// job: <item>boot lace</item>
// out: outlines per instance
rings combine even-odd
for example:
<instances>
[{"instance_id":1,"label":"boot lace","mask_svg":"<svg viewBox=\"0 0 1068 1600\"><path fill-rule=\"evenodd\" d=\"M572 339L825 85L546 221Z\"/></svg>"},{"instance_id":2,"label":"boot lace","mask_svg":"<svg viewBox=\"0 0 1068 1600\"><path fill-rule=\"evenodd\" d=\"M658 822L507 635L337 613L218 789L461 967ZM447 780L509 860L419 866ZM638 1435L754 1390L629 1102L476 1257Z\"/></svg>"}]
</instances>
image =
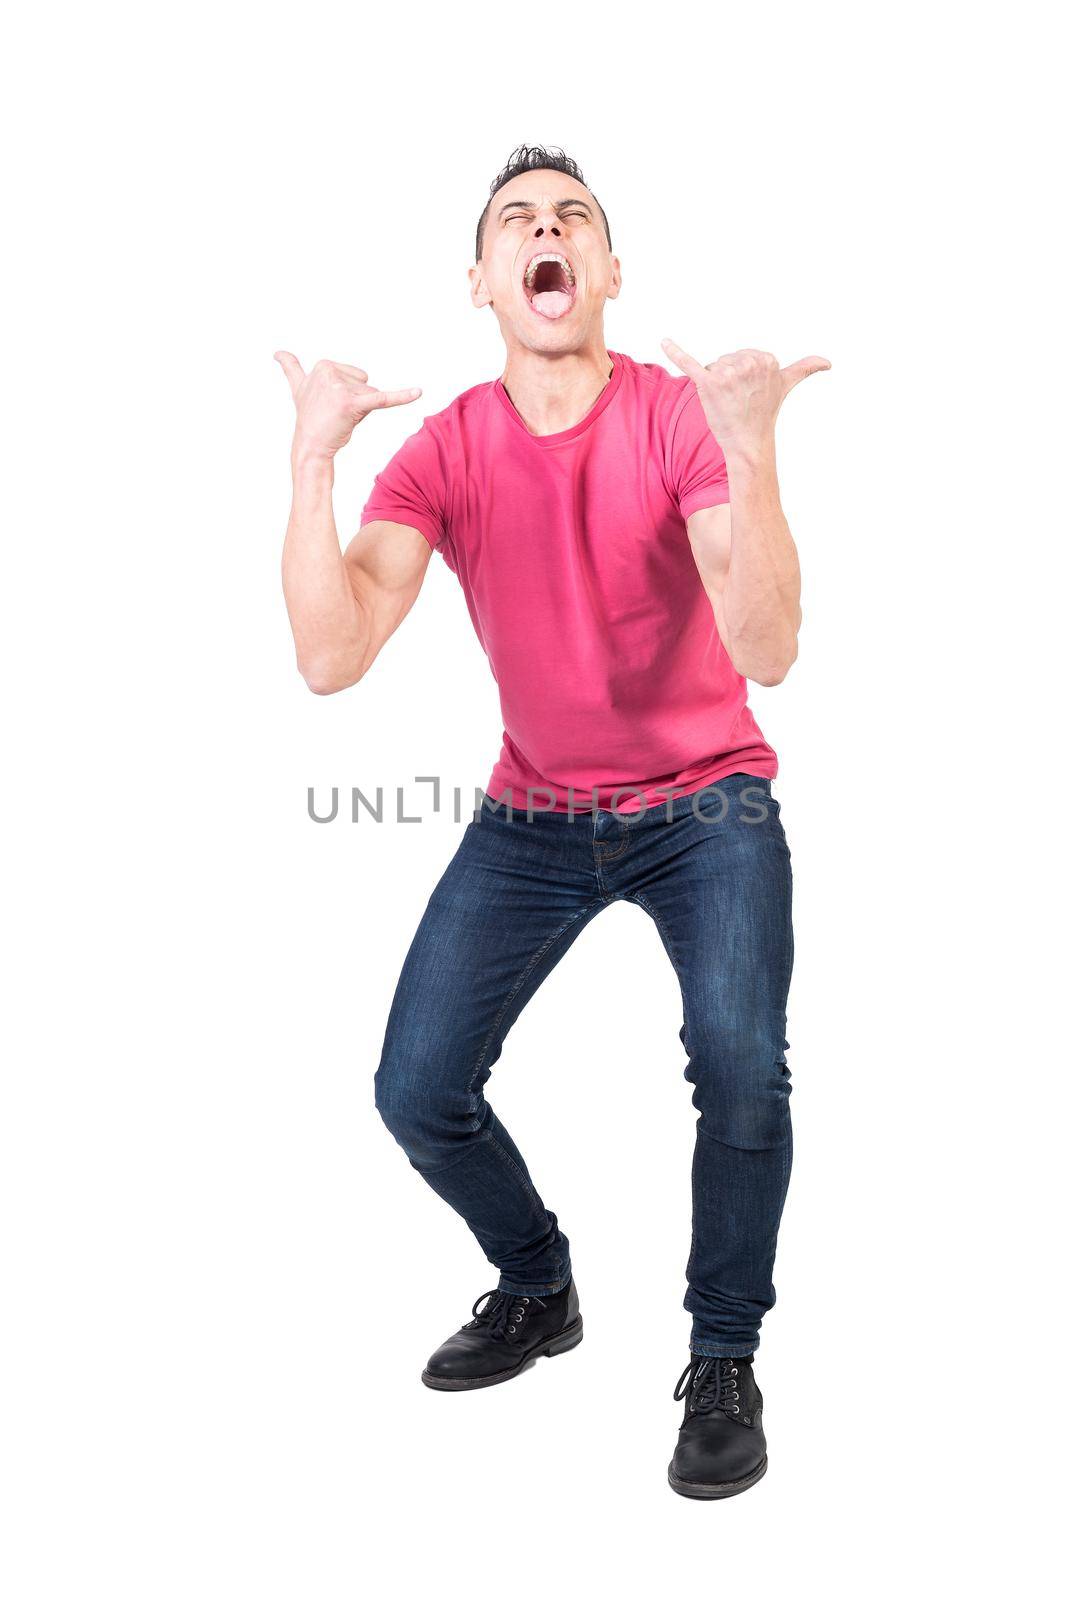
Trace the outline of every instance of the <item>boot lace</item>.
<instances>
[{"instance_id":1,"label":"boot lace","mask_svg":"<svg viewBox=\"0 0 1068 1600\"><path fill-rule=\"evenodd\" d=\"M544 1308L544 1301L534 1296L524 1296L492 1289L478 1298L472 1307L473 1321L467 1324L468 1328L487 1327L492 1338L511 1342L521 1330L523 1320L532 1304ZM490 1302L485 1309L480 1309L486 1301Z\"/></svg>"},{"instance_id":2,"label":"boot lace","mask_svg":"<svg viewBox=\"0 0 1068 1600\"><path fill-rule=\"evenodd\" d=\"M688 1400L689 1413L708 1412L718 1409L736 1417L740 1411L737 1383L738 1370L732 1358L698 1357L693 1359L682 1374L676 1386L674 1396L676 1400Z\"/></svg>"}]
</instances>

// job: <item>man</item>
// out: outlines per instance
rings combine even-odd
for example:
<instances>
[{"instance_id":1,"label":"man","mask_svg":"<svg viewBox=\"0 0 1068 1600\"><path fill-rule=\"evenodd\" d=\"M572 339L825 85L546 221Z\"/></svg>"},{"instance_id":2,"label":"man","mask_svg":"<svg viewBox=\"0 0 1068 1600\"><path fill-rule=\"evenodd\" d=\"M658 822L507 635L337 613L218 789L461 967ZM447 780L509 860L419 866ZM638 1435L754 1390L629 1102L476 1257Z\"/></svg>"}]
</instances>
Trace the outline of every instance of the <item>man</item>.
<instances>
[{"instance_id":1,"label":"man","mask_svg":"<svg viewBox=\"0 0 1068 1600\"><path fill-rule=\"evenodd\" d=\"M790 856L769 784L778 767L746 704L746 678L777 685L794 662L800 617L797 554L779 503L773 426L786 393L829 362L814 356L784 369L768 353L745 349L705 367L668 339L662 345L683 378L605 347L602 311L622 285L605 215L574 162L562 153L520 146L495 181L477 228L472 303L492 307L507 347L503 377L467 390L410 436L375 480L356 536L342 555L332 514L333 458L369 410L412 401L421 390L378 391L359 367L321 361L306 375L293 354L277 352L296 400L292 503L282 574L301 674L317 694L356 684L416 600L433 548L457 575L501 693L504 745L478 812L430 900L401 972L376 1077L376 1105L415 1169L466 1221L500 1276L467 1323L430 1356L422 1381L439 1390L468 1390L511 1379L538 1357L571 1350L583 1335L567 1240L482 1091L514 1018L593 916L616 899L637 903L653 918L681 983L688 1078L699 1115L693 1162L693 1227L685 1307L693 1317L689 1363L675 1391L686 1406L668 1482L684 1496L717 1499L751 1487L767 1470L761 1398L752 1369L763 1314L773 1304L772 1265L791 1158L785 1011L792 961ZM626 1288L641 1301L640 1274Z\"/></svg>"}]
</instances>

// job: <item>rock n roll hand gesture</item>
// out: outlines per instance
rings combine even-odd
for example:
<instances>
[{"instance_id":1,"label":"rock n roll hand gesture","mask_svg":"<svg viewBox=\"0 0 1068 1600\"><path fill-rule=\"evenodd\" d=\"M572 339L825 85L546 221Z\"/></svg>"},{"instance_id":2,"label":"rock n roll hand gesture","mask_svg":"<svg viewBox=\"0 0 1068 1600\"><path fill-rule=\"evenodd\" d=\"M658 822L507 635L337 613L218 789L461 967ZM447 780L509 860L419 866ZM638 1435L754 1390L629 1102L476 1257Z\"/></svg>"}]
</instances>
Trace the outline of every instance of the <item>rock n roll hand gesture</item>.
<instances>
[{"instance_id":1,"label":"rock n roll hand gesture","mask_svg":"<svg viewBox=\"0 0 1068 1600\"><path fill-rule=\"evenodd\" d=\"M412 402L422 393L421 388L415 387L385 392L368 384L366 372L356 366L325 360L318 361L309 373L305 373L297 357L289 351L279 351L274 354L289 382L297 413L294 453L313 457L331 458L348 443L357 424L372 410Z\"/></svg>"},{"instance_id":2,"label":"rock n roll hand gesture","mask_svg":"<svg viewBox=\"0 0 1068 1600\"><path fill-rule=\"evenodd\" d=\"M415 600L431 553L426 540L418 530L378 520L360 529L342 552L333 513L332 494L336 454L349 442L358 423L372 410L413 402L422 392L419 386L387 391L371 386L363 368L321 359L306 373L294 353L280 349L274 355L287 377L297 414L291 452L293 498L282 558L283 586L296 648L298 668L314 693L331 694L358 681Z\"/></svg>"},{"instance_id":3,"label":"rock n roll hand gesture","mask_svg":"<svg viewBox=\"0 0 1068 1600\"><path fill-rule=\"evenodd\" d=\"M711 604L719 636L737 672L767 687L781 682L795 659L800 621L800 573L796 549L780 502L775 457L775 422L785 396L803 379L832 365L822 356L808 356L782 369L774 356L765 351L744 348L705 366L667 337L660 342L667 356L693 381L709 428L722 452L729 479L729 502L694 511L685 519L693 555Z\"/></svg>"},{"instance_id":4,"label":"rock n roll hand gesture","mask_svg":"<svg viewBox=\"0 0 1068 1600\"><path fill-rule=\"evenodd\" d=\"M706 419L729 464L732 455L749 456L764 454L773 444L775 420L785 397L803 379L832 365L821 356L808 356L782 369L774 356L765 351L745 349L723 356L705 367L671 339L660 341L667 356L694 382Z\"/></svg>"}]
</instances>

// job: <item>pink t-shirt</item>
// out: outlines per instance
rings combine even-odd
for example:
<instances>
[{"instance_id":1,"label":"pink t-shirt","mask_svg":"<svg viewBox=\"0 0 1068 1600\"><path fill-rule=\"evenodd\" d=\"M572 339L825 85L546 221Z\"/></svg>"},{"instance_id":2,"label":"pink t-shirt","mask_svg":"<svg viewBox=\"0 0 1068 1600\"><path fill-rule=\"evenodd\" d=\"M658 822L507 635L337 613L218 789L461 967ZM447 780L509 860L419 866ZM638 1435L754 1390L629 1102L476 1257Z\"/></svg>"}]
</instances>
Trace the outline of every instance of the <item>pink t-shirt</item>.
<instances>
[{"instance_id":1,"label":"pink t-shirt","mask_svg":"<svg viewBox=\"0 0 1068 1600\"><path fill-rule=\"evenodd\" d=\"M529 432L500 379L471 387L423 423L376 477L360 521L390 520L417 528L455 572L499 688L504 728L503 747L486 792L522 808L585 811L611 804L626 814L665 801L668 788L683 796L735 771L775 777L778 763L747 706L746 680L734 669L720 639L688 540L685 520L692 512L730 499L724 456L707 424L693 381L611 350L612 377L584 418L569 429L539 437Z\"/></svg>"}]
</instances>

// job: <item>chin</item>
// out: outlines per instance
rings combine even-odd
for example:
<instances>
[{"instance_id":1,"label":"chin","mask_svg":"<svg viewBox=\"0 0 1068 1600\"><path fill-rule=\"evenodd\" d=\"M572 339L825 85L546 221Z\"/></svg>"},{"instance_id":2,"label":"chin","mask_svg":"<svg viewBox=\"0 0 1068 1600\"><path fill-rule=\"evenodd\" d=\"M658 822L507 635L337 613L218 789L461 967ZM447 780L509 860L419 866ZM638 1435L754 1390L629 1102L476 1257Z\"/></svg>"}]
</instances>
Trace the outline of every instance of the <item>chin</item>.
<instances>
[{"instance_id":1,"label":"chin","mask_svg":"<svg viewBox=\"0 0 1068 1600\"><path fill-rule=\"evenodd\" d=\"M589 341L589 330L584 320L573 319L571 315L552 321L529 314L522 318L521 326L515 330L522 341L528 348L548 354L567 353L582 349Z\"/></svg>"},{"instance_id":2,"label":"chin","mask_svg":"<svg viewBox=\"0 0 1068 1600\"><path fill-rule=\"evenodd\" d=\"M535 333L533 337L527 337L525 341L529 347L547 354L566 353L582 349L588 341L579 330L559 331L543 335Z\"/></svg>"}]
</instances>

